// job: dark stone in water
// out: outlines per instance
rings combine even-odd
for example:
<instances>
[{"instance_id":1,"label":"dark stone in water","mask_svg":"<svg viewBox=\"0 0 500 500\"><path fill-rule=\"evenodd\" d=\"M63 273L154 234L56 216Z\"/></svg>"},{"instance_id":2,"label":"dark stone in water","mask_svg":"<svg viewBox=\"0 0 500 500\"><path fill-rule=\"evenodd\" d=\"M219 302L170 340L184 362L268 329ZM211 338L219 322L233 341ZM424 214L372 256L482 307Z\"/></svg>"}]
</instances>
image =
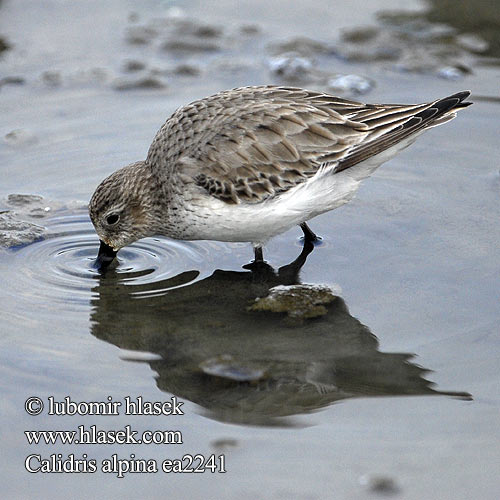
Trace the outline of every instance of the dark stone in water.
<instances>
[{"instance_id":1,"label":"dark stone in water","mask_svg":"<svg viewBox=\"0 0 500 500\"><path fill-rule=\"evenodd\" d=\"M134 60L127 60L129 61L125 61L123 69L127 72L135 72L143 70L146 68L146 64L142 61Z\"/></svg>"},{"instance_id":2,"label":"dark stone in water","mask_svg":"<svg viewBox=\"0 0 500 500\"><path fill-rule=\"evenodd\" d=\"M386 496L394 496L402 492L394 479L388 476L380 475L365 475L360 478L360 482L362 486L364 486L371 492Z\"/></svg>"},{"instance_id":3,"label":"dark stone in water","mask_svg":"<svg viewBox=\"0 0 500 500\"><path fill-rule=\"evenodd\" d=\"M8 44L8 43L4 37L0 37L0 53L7 50L11 48L10 44Z\"/></svg>"},{"instance_id":4,"label":"dark stone in water","mask_svg":"<svg viewBox=\"0 0 500 500\"><path fill-rule=\"evenodd\" d=\"M7 133L4 137L4 142L10 146L15 147L20 147L29 145L33 144L37 142L37 138L33 133L28 130L24 129L17 129Z\"/></svg>"},{"instance_id":5,"label":"dark stone in water","mask_svg":"<svg viewBox=\"0 0 500 500\"><path fill-rule=\"evenodd\" d=\"M179 65L174 69L173 73L180 76L198 76L201 72L199 68L193 65L185 64L180 64L182 65Z\"/></svg>"},{"instance_id":6,"label":"dark stone in water","mask_svg":"<svg viewBox=\"0 0 500 500\"><path fill-rule=\"evenodd\" d=\"M166 51L189 52L210 52L219 50L220 47L216 43L211 43L203 42L195 40L177 40L173 39L167 41L162 45L162 49Z\"/></svg>"},{"instance_id":7,"label":"dark stone in water","mask_svg":"<svg viewBox=\"0 0 500 500\"><path fill-rule=\"evenodd\" d=\"M15 76L6 76L8 77L1 78L0 81L0 87L4 86L5 85L21 85L25 83L25 79L23 77Z\"/></svg>"},{"instance_id":8,"label":"dark stone in water","mask_svg":"<svg viewBox=\"0 0 500 500\"><path fill-rule=\"evenodd\" d=\"M137 79L120 78L116 80L113 84L113 89L122 91L125 90L146 89L153 90L164 89L168 87L166 83L156 76L144 76L146 77L135 78Z\"/></svg>"},{"instance_id":9,"label":"dark stone in water","mask_svg":"<svg viewBox=\"0 0 500 500\"><path fill-rule=\"evenodd\" d=\"M305 37L297 37L287 41L273 44L270 47L270 52L276 55L289 52L295 52L303 56L311 56L317 54L327 54L333 52L333 48L328 44Z\"/></svg>"}]
</instances>

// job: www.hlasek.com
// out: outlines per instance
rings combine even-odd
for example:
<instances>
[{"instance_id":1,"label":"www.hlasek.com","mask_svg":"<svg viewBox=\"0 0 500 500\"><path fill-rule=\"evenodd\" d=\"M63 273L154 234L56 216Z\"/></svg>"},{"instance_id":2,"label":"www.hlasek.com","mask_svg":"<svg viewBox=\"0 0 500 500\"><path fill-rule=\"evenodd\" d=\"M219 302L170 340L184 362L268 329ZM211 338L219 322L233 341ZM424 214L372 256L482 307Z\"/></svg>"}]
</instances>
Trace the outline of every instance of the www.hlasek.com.
<instances>
[{"instance_id":1,"label":"www.hlasek.com","mask_svg":"<svg viewBox=\"0 0 500 500\"><path fill-rule=\"evenodd\" d=\"M97 460L84 453L81 458L77 458L72 453L65 456L58 452L43 458L40 454L34 453L27 456L25 460L25 469L31 473L94 473L98 471L105 473L111 473L121 478L130 473L153 473L161 471L165 473L225 473L225 455L184 454L181 458L166 458L161 460L138 458L132 452L126 459L113 454L108 458ZM80 425L74 430L25 430L25 436L29 445L43 444L48 445L103 445L122 444L137 445L141 444L162 445L183 444L182 432L178 430L146 430L140 433L127 425L118 430L108 430L100 429L95 425L88 426ZM56 401L51 395L47 400L47 406L43 398L31 397L25 401L25 409L28 414L36 416L42 414L45 410L48 415L120 415L141 415L156 416L183 415L181 408L183 404L174 396L167 401L145 402L142 397L135 398L125 397L123 401L115 401L109 395L107 401L93 402L75 402L68 396L61 401Z\"/></svg>"}]
</instances>

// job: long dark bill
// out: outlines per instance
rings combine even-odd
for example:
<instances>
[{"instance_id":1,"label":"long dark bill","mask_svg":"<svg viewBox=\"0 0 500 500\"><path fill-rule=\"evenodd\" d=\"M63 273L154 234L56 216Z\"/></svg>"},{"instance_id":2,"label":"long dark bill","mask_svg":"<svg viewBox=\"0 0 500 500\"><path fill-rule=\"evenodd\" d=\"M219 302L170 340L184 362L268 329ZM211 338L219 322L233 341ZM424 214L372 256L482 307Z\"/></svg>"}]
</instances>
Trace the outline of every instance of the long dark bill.
<instances>
[{"instance_id":1,"label":"long dark bill","mask_svg":"<svg viewBox=\"0 0 500 500\"><path fill-rule=\"evenodd\" d=\"M105 271L116 256L117 252L111 247L101 240L100 242L100 246L98 255L94 264L94 267L100 271Z\"/></svg>"}]
</instances>

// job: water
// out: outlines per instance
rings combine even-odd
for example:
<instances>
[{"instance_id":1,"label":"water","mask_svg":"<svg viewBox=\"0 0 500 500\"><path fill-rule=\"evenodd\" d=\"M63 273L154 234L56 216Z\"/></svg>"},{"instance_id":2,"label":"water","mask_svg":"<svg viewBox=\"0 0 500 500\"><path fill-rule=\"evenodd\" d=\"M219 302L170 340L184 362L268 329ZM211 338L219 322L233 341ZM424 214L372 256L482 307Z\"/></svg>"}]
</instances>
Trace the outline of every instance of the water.
<instances>
[{"instance_id":1,"label":"water","mask_svg":"<svg viewBox=\"0 0 500 500\"><path fill-rule=\"evenodd\" d=\"M416 3L411 14L394 13L399 3L389 1L340 3L314 2L290 8L288 2L218 2L209 8L205 2L52 2L42 4L2 2L0 38L11 47L1 52L0 192L1 208L21 220L46 228L31 244L0 249L2 421L2 497L83 498L157 498L160 494L178 498L314 498L472 498L497 499L500 486L498 479L500 406L499 286L498 53L498 24L489 1L475 2L468 22L445 2L430 3L428 16ZM298 227L272 240L264 251L270 267L244 268L253 256L249 245L146 238L119 252L119 263L103 276L92 268L99 244L84 207L98 182L119 166L144 158L154 133L177 106L224 88L257 83L287 83L325 89L335 75L357 75L376 85L361 97L367 101L415 102L471 88L473 105L451 123L432 130L364 183L355 201L310 223L323 240L315 249L303 248ZM30 474L23 468L26 456L59 454L97 460L145 458L160 462L187 454L224 455L227 473L182 474L140 473ZM142 397L144 401L183 401L183 415L29 416L23 406L30 396L93 402ZM85 428L182 431L183 444L28 445L24 430L74 430L82 424ZM292 294L297 284L328 287L316 304L292 302L291 314L248 309L278 284ZM289 54L304 63L300 72L271 72L268 61ZM10 193L42 194L44 201L13 204L6 199ZM178 24L180 8L191 20ZM124 82L135 90L117 91ZM161 48L175 40L176 50Z\"/></svg>"}]
</instances>

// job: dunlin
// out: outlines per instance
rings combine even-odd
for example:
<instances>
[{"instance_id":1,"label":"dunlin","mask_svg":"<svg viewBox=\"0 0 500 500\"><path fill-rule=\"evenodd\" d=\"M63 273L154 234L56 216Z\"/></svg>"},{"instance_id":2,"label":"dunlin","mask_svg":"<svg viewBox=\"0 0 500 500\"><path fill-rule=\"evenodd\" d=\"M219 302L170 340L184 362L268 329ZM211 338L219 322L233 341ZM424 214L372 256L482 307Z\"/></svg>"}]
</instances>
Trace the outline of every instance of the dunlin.
<instances>
[{"instance_id":1,"label":"dunlin","mask_svg":"<svg viewBox=\"0 0 500 500\"><path fill-rule=\"evenodd\" d=\"M322 93L296 88L269 86L235 88L194 102L178 109L163 125L152 142L146 160L131 164L113 173L98 186L90 202L89 213L101 242L96 266L105 269L121 248L143 237L161 235L187 240L215 240L233 242L252 242L256 261L262 260L262 245L270 238L299 224L307 240L316 238L305 222L320 214L341 206L352 198L362 180L367 177L381 164L409 145L425 130L454 118L456 111L472 103L463 101L471 94L467 91L422 104L365 104Z\"/></svg>"}]
</instances>

